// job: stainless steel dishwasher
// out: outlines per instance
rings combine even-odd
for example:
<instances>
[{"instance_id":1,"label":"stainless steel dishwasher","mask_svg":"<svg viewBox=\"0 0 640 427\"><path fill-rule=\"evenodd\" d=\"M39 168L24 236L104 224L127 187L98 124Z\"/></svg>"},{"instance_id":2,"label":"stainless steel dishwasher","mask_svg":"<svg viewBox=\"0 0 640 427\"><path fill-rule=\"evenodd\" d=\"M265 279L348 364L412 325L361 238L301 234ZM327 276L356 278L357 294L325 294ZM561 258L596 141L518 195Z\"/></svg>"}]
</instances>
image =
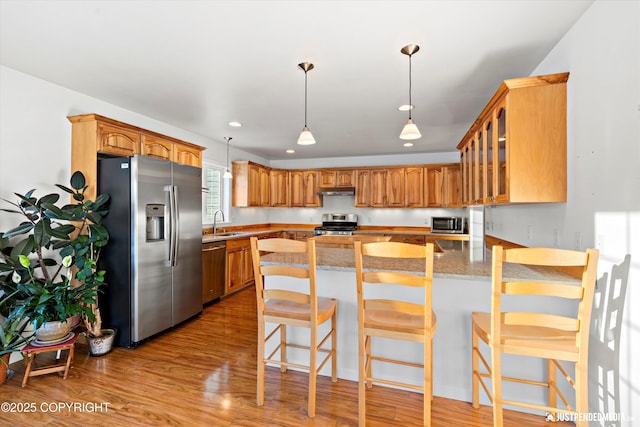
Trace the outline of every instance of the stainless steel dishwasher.
<instances>
[{"instance_id":1,"label":"stainless steel dishwasher","mask_svg":"<svg viewBox=\"0 0 640 427\"><path fill-rule=\"evenodd\" d=\"M202 292L203 304L210 302L222 296L225 292L226 270L226 242L223 240L221 241L206 243L203 246L202 258L203 266L203 283Z\"/></svg>"}]
</instances>

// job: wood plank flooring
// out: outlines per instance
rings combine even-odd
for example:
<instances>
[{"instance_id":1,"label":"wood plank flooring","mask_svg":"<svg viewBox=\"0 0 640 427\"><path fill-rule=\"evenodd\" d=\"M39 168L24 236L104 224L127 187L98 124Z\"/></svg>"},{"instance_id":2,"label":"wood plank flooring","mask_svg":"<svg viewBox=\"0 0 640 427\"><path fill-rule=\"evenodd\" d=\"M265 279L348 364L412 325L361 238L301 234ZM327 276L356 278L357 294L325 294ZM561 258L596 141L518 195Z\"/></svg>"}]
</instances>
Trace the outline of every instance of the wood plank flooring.
<instances>
[{"instance_id":1,"label":"wood plank flooring","mask_svg":"<svg viewBox=\"0 0 640 427\"><path fill-rule=\"evenodd\" d=\"M314 420L306 416L307 374L292 371L282 374L276 368L266 368L265 405L259 408L255 403L256 367L256 332L255 291L249 288L205 308L202 315L134 349L116 348L106 356L90 357L85 344L77 344L74 364L66 381L56 374L31 378L25 388L21 387L24 365L21 361L11 365L16 374L5 384L0 386L0 425L21 426L88 426L101 425L124 426L357 426L357 383L340 379L335 385L327 377L318 377L317 415ZM372 426L401 426L422 425L422 395L376 386L368 394L367 425ZM491 407L474 410L469 403L435 397L433 401L432 426L490 426L492 421ZM548 426L542 417L506 410L504 425L513 427ZM57 404L77 405L70 409ZM38 356L41 363L47 358Z\"/></svg>"}]
</instances>

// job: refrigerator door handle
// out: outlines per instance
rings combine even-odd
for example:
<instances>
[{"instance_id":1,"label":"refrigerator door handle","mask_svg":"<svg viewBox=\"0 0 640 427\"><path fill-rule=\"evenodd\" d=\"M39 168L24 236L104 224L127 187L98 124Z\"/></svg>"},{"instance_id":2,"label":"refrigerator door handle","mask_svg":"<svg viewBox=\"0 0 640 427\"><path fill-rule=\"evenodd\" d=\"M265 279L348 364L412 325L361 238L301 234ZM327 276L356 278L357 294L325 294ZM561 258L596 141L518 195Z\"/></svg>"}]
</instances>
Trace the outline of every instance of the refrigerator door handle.
<instances>
[{"instance_id":1,"label":"refrigerator door handle","mask_svg":"<svg viewBox=\"0 0 640 427\"><path fill-rule=\"evenodd\" d=\"M168 220L169 228L169 251L167 261L167 266L173 266L175 261L176 230L175 211L175 188L171 185L167 185L164 190L168 192L169 200L169 222Z\"/></svg>"},{"instance_id":2,"label":"refrigerator door handle","mask_svg":"<svg viewBox=\"0 0 640 427\"><path fill-rule=\"evenodd\" d=\"M179 202L179 194L177 186L172 186L174 195L173 202L173 206L174 212L172 217L173 219L174 227L173 254L172 266L176 266L178 258L179 252L180 231Z\"/></svg>"}]
</instances>

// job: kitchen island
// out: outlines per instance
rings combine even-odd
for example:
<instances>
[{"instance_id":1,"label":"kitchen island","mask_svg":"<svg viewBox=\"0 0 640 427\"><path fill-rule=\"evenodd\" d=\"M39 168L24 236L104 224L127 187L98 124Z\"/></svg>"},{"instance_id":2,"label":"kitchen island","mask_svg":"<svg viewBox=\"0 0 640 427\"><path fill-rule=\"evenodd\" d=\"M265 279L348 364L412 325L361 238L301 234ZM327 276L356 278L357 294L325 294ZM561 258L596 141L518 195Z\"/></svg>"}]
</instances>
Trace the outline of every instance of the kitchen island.
<instances>
[{"instance_id":1,"label":"kitchen island","mask_svg":"<svg viewBox=\"0 0 640 427\"><path fill-rule=\"evenodd\" d=\"M481 244L477 247L467 241L453 242L437 242L439 252L434 256L433 309L437 317L437 325L433 346L433 388L434 395L471 402L471 312L476 311L490 311L491 285L491 251ZM338 377L354 381L358 380L357 311L356 284L353 249L324 247L320 241L317 246L317 275L318 295L336 298L338 302ZM565 273L550 269L534 269L505 265L504 278L532 278L579 285L579 280ZM382 357L402 355L412 361L421 362L422 352L420 344L391 340L379 339L373 343ZM505 372L542 379L545 372L543 361L504 356L502 361ZM375 369L392 379L418 384L422 381L422 372L414 368L373 364ZM515 393L526 401L542 403L546 397L541 389L516 384L503 384L504 394ZM552 312L568 314L577 309L577 305L548 298L539 300L538 305ZM262 257L264 263L305 264L304 256L278 256L273 254ZM391 285L391 292L409 300L421 300L420 290ZM298 342L308 344L308 331L289 327L288 336ZM295 287L295 279L267 277L265 283L267 288L277 280L279 286L290 289ZM420 265L412 260L398 261L397 271L419 271ZM292 361L302 362L308 358L307 353L291 348L287 353ZM481 404L491 404L486 397L481 394ZM320 374L330 375L326 366ZM379 296L385 297L382 289ZM520 305L519 310L527 310Z\"/></svg>"}]
</instances>

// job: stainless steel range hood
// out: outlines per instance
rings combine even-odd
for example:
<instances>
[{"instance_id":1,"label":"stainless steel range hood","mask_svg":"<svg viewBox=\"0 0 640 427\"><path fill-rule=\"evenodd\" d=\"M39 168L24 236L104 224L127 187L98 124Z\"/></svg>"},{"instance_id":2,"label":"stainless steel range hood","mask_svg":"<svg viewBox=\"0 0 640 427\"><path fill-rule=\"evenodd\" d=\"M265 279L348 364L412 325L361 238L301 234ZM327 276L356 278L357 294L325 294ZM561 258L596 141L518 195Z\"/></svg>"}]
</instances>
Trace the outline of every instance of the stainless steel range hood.
<instances>
[{"instance_id":1,"label":"stainless steel range hood","mask_svg":"<svg viewBox=\"0 0 640 427\"><path fill-rule=\"evenodd\" d=\"M355 195L355 187L332 187L330 188L320 188L317 194L323 196L351 196Z\"/></svg>"}]
</instances>

